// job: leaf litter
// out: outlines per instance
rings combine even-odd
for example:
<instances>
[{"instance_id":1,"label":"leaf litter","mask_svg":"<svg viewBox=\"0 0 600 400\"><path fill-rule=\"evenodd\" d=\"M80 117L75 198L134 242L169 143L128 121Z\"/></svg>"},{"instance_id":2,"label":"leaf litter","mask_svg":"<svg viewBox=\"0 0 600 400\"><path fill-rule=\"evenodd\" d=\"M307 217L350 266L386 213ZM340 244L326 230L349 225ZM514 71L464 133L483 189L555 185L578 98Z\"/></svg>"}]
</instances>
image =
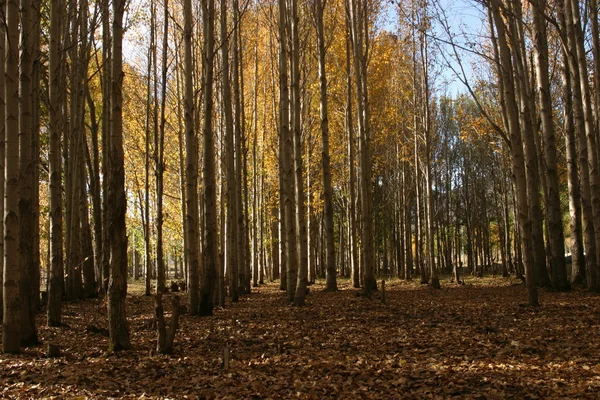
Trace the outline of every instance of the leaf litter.
<instances>
[{"instance_id":1,"label":"leaf litter","mask_svg":"<svg viewBox=\"0 0 600 400\"><path fill-rule=\"evenodd\" d=\"M319 284L312 286L305 308L291 307L275 283L261 286L235 304L228 302L225 308L216 308L214 316L201 318L182 314L172 356L156 354L156 330L152 322L153 309L152 298L133 293L128 296L127 310L133 350L108 355L106 305L102 298L63 304L64 327L46 327L43 314L37 316L41 345L25 349L21 355L0 354L0 398L11 398L251 399L288 398L314 399L453 398L487 399L598 398L600 391L600 309L598 295L579 290L568 293L541 291L541 308L522 307L526 290L508 279L472 278L463 286L447 284L440 291L412 282L394 281L386 283L385 304L377 292L370 298L358 297L347 281L341 279L339 292L329 293ZM60 345L60 357L46 358L47 343ZM227 364L224 359L225 349L229 355Z\"/></svg>"}]
</instances>

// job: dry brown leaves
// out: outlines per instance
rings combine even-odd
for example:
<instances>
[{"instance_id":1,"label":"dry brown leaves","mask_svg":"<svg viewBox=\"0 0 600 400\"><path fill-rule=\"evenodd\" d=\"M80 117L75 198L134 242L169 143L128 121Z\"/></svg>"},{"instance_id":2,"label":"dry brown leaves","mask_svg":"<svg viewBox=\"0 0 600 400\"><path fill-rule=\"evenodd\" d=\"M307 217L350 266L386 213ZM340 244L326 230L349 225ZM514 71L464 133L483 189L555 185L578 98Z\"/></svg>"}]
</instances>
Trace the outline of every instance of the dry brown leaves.
<instances>
[{"instance_id":1,"label":"dry brown leaves","mask_svg":"<svg viewBox=\"0 0 600 400\"><path fill-rule=\"evenodd\" d=\"M290 307L275 285L262 286L209 318L182 316L173 357L154 354L156 334L150 323L153 309L151 299L135 294L128 296L128 314L134 350L106 355L106 308L102 299L66 304L64 311L66 327L46 328L41 314L39 336L44 343L59 343L63 356L50 359L45 357L45 344L32 348L17 356L0 354L0 397L5 398L294 398L312 399L335 398L463 398L486 399L521 398L598 398L600 393L600 307L597 295L581 291L569 293L542 292L540 309L524 308L525 288L502 279L471 280L465 287L447 284L437 291L413 282L393 282L386 285L386 303L381 302L377 293L370 299L356 297L345 281L339 293L325 293L320 285L312 286L306 308ZM223 350L227 345L231 355L229 370L222 369Z\"/></svg>"}]
</instances>

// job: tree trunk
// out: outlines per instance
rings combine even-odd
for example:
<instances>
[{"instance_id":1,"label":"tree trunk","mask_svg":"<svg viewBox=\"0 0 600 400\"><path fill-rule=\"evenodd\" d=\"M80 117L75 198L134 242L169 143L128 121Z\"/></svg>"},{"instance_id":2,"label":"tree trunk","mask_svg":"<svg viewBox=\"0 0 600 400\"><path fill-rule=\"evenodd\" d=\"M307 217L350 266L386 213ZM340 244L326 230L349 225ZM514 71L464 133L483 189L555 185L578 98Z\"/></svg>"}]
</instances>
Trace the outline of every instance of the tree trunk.
<instances>
[{"instance_id":1,"label":"tree trunk","mask_svg":"<svg viewBox=\"0 0 600 400\"><path fill-rule=\"evenodd\" d=\"M184 141L183 114L180 100L177 107L178 133L179 174L179 179L181 198L181 220L183 232L183 254L181 266L182 270L182 275L185 279L186 287L189 287L188 277L189 259L188 261L189 252L187 251L188 247L187 224L187 206L186 201L187 197L186 184L186 179L185 160L183 148L184 146ZM177 71L177 95L178 99L182 98L181 90L180 75L179 71ZM179 49L176 53L177 60L175 64L179 65L179 58L178 60Z\"/></svg>"},{"instance_id":2,"label":"tree trunk","mask_svg":"<svg viewBox=\"0 0 600 400\"><path fill-rule=\"evenodd\" d=\"M515 94L520 105L520 119L524 149L528 203L530 210L531 236L533 246L534 266L536 277L536 285L544 287L551 286L546 266L546 256L543 232L543 216L540 198L540 178L538 166L538 158L535 141L534 119L534 105L528 71L528 64L525 57L524 36L519 4L514 4L512 10L517 15L508 20L508 37L511 42L510 48L513 56Z\"/></svg>"},{"instance_id":3,"label":"tree trunk","mask_svg":"<svg viewBox=\"0 0 600 400\"><path fill-rule=\"evenodd\" d=\"M294 217L294 182L292 154L293 145L292 136L289 130L290 117L289 106L289 96L287 55L287 26L286 21L288 13L286 4L284 0L278 0L279 18L279 48L280 68L279 72L280 84L279 88L280 92L280 159L283 175L281 200L284 205L284 227L286 278L286 288L288 300L293 301L296 291L297 277L296 270L297 266L296 233Z\"/></svg>"},{"instance_id":4,"label":"tree trunk","mask_svg":"<svg viewBox=\"0 0 600 400\"><path fill-rule=\"evenodd\" d=\"M291 20L291 41L292 45L291 58L291 71L292 107L293 141L294 151L293 151L295 179L295 199L296 207L295 212L296 234L296 244L298 255L297 280L295 292L294 302L296 306L304 306L307 283L308 267L307 238L306 213L303 174L302 145L301 117L300 68L300 42L298 26L299 21L297 0L292 0L289 17Z\"/></svg>"},{"instance_id":5,"label":"tree trunk","mask_svg":"<svg viewBox=\"0 0 600 400\"><path fill-rule=\"evenodd\" d=\"M423 124L425 152L425 211L426 229L428 233L425 235L427 239L427 262L431 279L431 286L436 289L440 289L440 284L437 272L434 250L434 232L432 183L431 160L431 126L429 104L430 99L429 88L429 62L428 45L426 33L426 27L420 28L420 48L423 97ZM420 18L427 18L426 2L423 11L424 15Z\"/></svg>"},{"instance_id":6,"label":"tree trunk","mask_svg":"<svg viewBox=\"0 0 600 400\"><path fill-rule=\"evenodd\" d=\"M203 136L204 140L203 167L203 184L205 204L204 214L205 218L204 223L205 229L203 260L203 269L198 308L198 313L203 316L212 316L214 305L214 293L218 261L218 252L217 248L218 240L215 167L215 150L213 125L213 99L214 47L214 28L215 6L214 0L204 0L203 5L204 42L203 57L203 75L204 79L203 86Z\"/></svg>"},{"instance_id":7,"label":"tree trunk","mask_svg":"<svg viewBox=\"0 0 600 400\"><path fill-rule=\"evenodd\" d=\"M110 139L112 104L111 90L112 68L112 40L110 28L110 19L109 0L102 0L102 78L102 156L103 167L102 194L102 272L102 286L104 295L108 294L109 279L110 273L110 261L111 251L109 229L108 186L110 171Z\"/></svg>"},{"instance_id":8,"label":"tree trunk","mask_svg":"<svg viewBox=\"0 0 600 400\"><path fill-rule=\"evenodd\" d=\"M61 114L60 104L62 104L60 99L62 91L60 78L62 65L60 53L61 33L61 0L54 0L51 4L50 16L49 71L49 159L50 208L50 271L47 316L47 325L52 326L61 326L61 310L63 282L63 238L62 197ZM102 242L99 236L96 241Z\"/></svg>"},{"instance_id":9,"label":"tree trunk","mask_svg":"<svg viewBox=\"0 0 600 400\"><path fill-rule=\"evenodd\" d=\"M355 203L357 198L355 187L355 149L352 110L353 110L352 95L351 49L349 10L347 10L346 25L346 105L345 126L348 137L348 165L349 197L349 217L350 233L349 237L350 243L351 275L352 286L355 288L360 288L360 270L358 256L358 248L357 244L358 238L356 218L357 215Z\"/></svg>"},{"instance_id":10,"label":"tree trunk","mask_svg":"<svg viewBox=\"0 0 600 400\"><path fill-rule=\"evenodd\" d=\"M598 14L598 0L589 0L588 4L589 10L589 21L592 41L593 69L594 107L595 120L596 142L600 144L600 38Z\"/></svg>"},{"instance_id":11,"label":"tree trunk","mask_svg":"<svg viewBox=\"0 0 600 400\"><path fill-rule=\"evenodd\" d=\"M587 284L589 289L596 291L600 290L600 199L600 175L598 158L597 139L595 129L594 118L592 110L592 95L588 75L586 52L584 45L584 35L582 31L578 1L570 0L570 17L572 21L573 31L573 38L571 50L577 56L576 66L579 70L579 82L575 81L574 84L579 84L584 124L587 143L587 154L589 165L589 171L590 197L592 212L592 223L594 231L595 243L595 262L588 264ZM591 254L592 250L586 246L587 254Z\"/></svg>"},{"instance_id":12,"label":"tree trunk","mask_svg":"<svg viewBox=\"0 0 600 400\"><path fill-rule=\"evenodd\" d=\"M5 127L6 117L6 105L5 78L6 38L6 32L4 24L0 24L0 319L3 314L3 297L4 275L4 220L5 176L6 154L5 149L6 131ZM6 0L0 0L0 14L5 16L6 8ZM53 213L51 208L50 213Z\"/></svg>"},{"instance_id":13,"label":"tree trunk","mask_svg":"<svg viewBox=\"0 0 600 400\"><path fill-rule=\"evenodd\" d=\"M33 61L32 74L31 100L32 114L32 133L33 137L31 143L32 160L33 164L32 189L33 227L32 247L33 251L32 280L34 297L32 303L34 315L41 309L41 298L40 294L41 278L40 239L40 161L40 133L41 129L40 125L41 99L41 64L39 61L41 57L41 14L40 10L41 4L41 0L32 0L32 25L31 29L32 51L31 56Z\"/></svg>"},{"instance_id":14,"label":"tree trunk","mask_svg":"<svg viewBox=\"0 0 600 400\"><path fill-rule=\"evenodd\" d=\"M34 345L38 343L35 322L36 305L35 290L36 285L32 283L36 276L35 268L37 264L33 258L34 210L32 202L33 198L33 180L35 163L32 157L32 144L33 140L32 121L32 100L31 95L32 85L33 63L31 55L33 50L32 35L32 17L33 9L31 0L21 0L20 14L21 20L21 41L19 87L19 175L19 206L20 216L19 239L20 267L21 271L19 283L21 308L21 345L26 346Z\"/></svg>"},{"instance_id":15,"label":"tree trunk","mask_svg":"<svg viewBox=\"0 0 600 400\"><path fill-rule=\"evenodd\" d=\"M157 292L166 292L166 269L163 245L163 210L164 172L165 168L164 153L164 147L166 118L165 114L166 108L167 84L168 59L168 47L169 17L168 0L164 0L164 10L163 14L164 22L163 32L162 55L160 107L160 126L155 135L156 189L156 228L157 232L156 241ZM159 82L155 81L155 88ZM156 55L155 57L155 69L156 67Z\"/></svg>"},{"instance_id":16,"label":"tree trunk","mask_svg":"<svg viewBox=\"0 0 600 400\"><path fill-rule=\"evenodd\" d=\"M153 0L150 3L150 42L147 54L148 58L146 81L146 99L145 130L145 159L144 170L145 174L144 179L144 208L142 220L144 235L145 265L145 296L150 296L151 292L151 281L153 273L151 240L150 205L150 143L152 116L152 76L153 66L156 62L156 44L156 2Z\"/></svg>"},{"instance_id":17,"label":"tree trunk","mask_svg":"<svg viewBox=\"0 0 600 400\"><path fill-rule=\"evenodd\" d=\"M564 27L570 75L571 90L573 95L573 114L577 137L579 165L579 176L581 188L581 200L583 216L583 231L584 247L586 252L585 256L586 272L586 285L590 290L595 280L594 276L597 265L596 246L596 234L594 226L591 186L590 166L588 148L588 144L586 138L586 132L587 126L585 120L582 89L580 82L580 71L578 65L574 21L569 0L565 0L564 13L565 26Z\"/></svg>"},{"instance_id":18,"label":"tree trunk","mask_svg":"<svg viewBox=\"0 0 600 400\"><path fill-rule=\"evenodd\" d=\"M544 144L545 169L544 174L547 185L547 192L546 217L550 243L550 264L553 287L557 290L562 291L569 290L570 286L567 278L564 251L564 238L560 205L560 198L557 167L556 142L552 114L552 103L550 95L550 89L548 65L548 48L545 19L546 0L530 0L533 17L533 23L534 48L537 86L540 108L541 125Z\"/></svg>"},{"instance_id":19,"label":"tree trunk","mask_svg":"<svg viewBox=\"0 0 600 400\"><path fill-rule=\"evenodd\" d=\"M82 260L81 265L83 276L83 297L88 298L95 297L97 292L96 287L97 283L94 265L95 261L91 230L89 218L88 194L87 189L86 168L87 142L85 124L85 110L86 98L89 93L88 80L88 74L90 55L90 45L91 41L89 37L87 14L79 20L81 25L80 32L80 61L82 65L80 72L80 79L82 80L79 100L80 104L79 117L81 121L79 128L80 132L79 155L79 161L80 180L79 185L80 191L78 194L79 200L77 205L79 209L79 217L81 225L81 231L80 244L82 255ZM88 10L88 0L81 0L81 9ZM90 171L90 181L92 175L92 171Z\"/></svg>"},{"instance_id":20,"label":"tree trunk","mask_svg":"<svg viewBox=\"0 0 600 400\"><path fill-rule=\"evenodd\" d=\"M528 305L533 306L539 305L534 270L533 250L531 236L531 222L529 214L523 145L519 123L518 110L515 98L513 75L511 75L512 65L509 46L506 39L506 29L497 4L492 4L492 12L498 35L498 42L501 64L497 66L499 79L502 83L508 118L508 125L513 173L515 181L519 230L526 276L526 282L528 293Z\"/></svg>"},{"instance_id":21,"label":"tree trunk","mask_svg":"<svg viewBox=\"0 0 600 400\"><path fill-rule=\"evenodd\" d=\"M368 37L369 33L368 26L367 3L360 0L351 0L350 9L351 39L352 37L354 67L357 91L358 118L359 140L360 190L362 232L361 241L362 247L363 283L363 289L365 294L369 295L372 290L376 290L377 286L373 270L374 264L374 250L372 228L371 162L369 151L370 134L369 119L369 106L367 86L367 60L369 52Z\"/></svg>"},{"instance_id":22,"label":"tree trunk","mask_svg":"<svg viewBox=\"0 0 600 400\"><path fill-rule=\"evenodd\" d=\"M329 130L327 89L326 64L325 42L323 22L323 17L324 5L322 0L316 0L314 8L316 26L319 67L320 109L322 141L323 195L324 193L324 208L326 252L326 268L327 274L326 289L329 291L338 291L337 287L335 257L335 251L333 199L333 194L331 178L329 146Z\"/></svg>"},{"instance_id":23,"label":"tree trunk","mask_svg":"<svg viewBox=\"0 0 600 400\"><path fill-rule=\"evenodd\" d=\"M577 285L585 284L585 264L583 244L582 207L581 189L579 179L579 174L577 166L577 145L574 118L573 117L573 103L571 87L571 80L570 71L567 53L563 50L561 57L562 99L563 103L563 125L565 140L569 201L570 230L571 242L570 250L571 254L571 283ZM563 30L565 26L564 13L560 12L559 17L560 25Z\"/></svg>"},{"instance_id":24,"label":"tree trunk","mask_svg":"<svg viewBox=\"0 0 600 400\"><path fill-rule=\"evenodd\" d=\"M110 206L109 219L109 231L111 254L110 276L108 292L109 346L109 351L128 350L131 346L126 314L127 276L127 251L126 212L127 200L125 196L123 134L123 117L122 113L123 101L122 93L123 75L122 43L123 35L123 28L122 23L125 4L125 0L113 0L113 39L111 93L112 116L111 121L111 137L110 166L108 202Z\"/></svg>"},{"instance_id":25,"label":"tree trunk","mask_svg":"<svg viewBox=\"0 0 600 400\"><path fill-rule=\"evenodd\" d=\"M19 259L19 101L19 62L18 58L19 28L19 4L17 0L7 0L6 7L6 53L5 86L6 112L5 126L6 132L5 200L4 227L4 261L2 351L6 353L20 353L21 331L21 301L19 291L19 284L21 273Z\"/></svg>"},{"instance_id":26,"label":"tree trunk","mask_svg":"<svg viewBox=\"0 0 600 400\"><path fill-rule=\"evenodd\" d=\"M186 206L187 214L186 219L187 251L189 264L188 279L188 290L190 305L189 311L192 316L198 314L199 296L199 236L198 183L198 142L196 133L194 129L194 90L192 76L193 72L192 59L192 50L193 18L191 0L184 0L184 63L185 75L184 86L185 90L184 101L185 105L184 112L186 147Z\"/></svg>"},{"instance_id":27,"label":"tree trunk","mask_svg":"<svg viewBox=\"0 0 600 400\"><path fill-rule=\"evenodd\" d=\"M238 251L236 245L239 233L238 229L237 210L236 191L235 156L234 137L233 114L231 96L231 88L229 62L229 34L227 24L227 0L221 0L220 17L221 52L222 71L221 75L222 81L221 89L222 93L222 102L224 121L226 180L226 244L225 249L227 269L229 276L229 291L232 302L238 301L239 274Z\"/></svg>"},{"instance_id":28,"label":"tree trunk","mask_svg":"<svg viewBox=\"0 0 600 400\"><path fill-rule=\"evenodd\" d=\"M160 291L157 291L157 293L154 297L154 316L157 323L158 336L157 339L157 345L156 349L159 354L172 354L175 335L179 326L179 319L181 311L179 303L179 297L175 295L172 299L172 312L170 324L167 329L162 302L162 295Z\"/></svg>"}]
</instances>

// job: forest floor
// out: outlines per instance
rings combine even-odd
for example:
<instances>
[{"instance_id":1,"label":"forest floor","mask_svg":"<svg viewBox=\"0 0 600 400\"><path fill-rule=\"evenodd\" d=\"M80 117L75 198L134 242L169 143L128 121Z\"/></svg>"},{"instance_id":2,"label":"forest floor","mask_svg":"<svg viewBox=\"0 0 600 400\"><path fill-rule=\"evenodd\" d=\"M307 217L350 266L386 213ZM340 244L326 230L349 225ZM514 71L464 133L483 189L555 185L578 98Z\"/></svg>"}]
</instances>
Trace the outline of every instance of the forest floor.
<instances>
[{"instance_id":1,"label":"forest floor","mask_svg":"<svg viewBox=\"0 0 600 400\"><path fill-rule=\"evenodd\" d=\"M39 335L43 345L26 349L22 355L0 355L0 398L253 398L352 399L445 398L501 399L506 398L600 398L600 297L578 289L569 293L540 292L540 308L523 307L526 297L525 288L514 280L498 278L468 279L466 285L459 286L443 281L441 291L413 282L392 281L386 284L386 301L382 302L380 291L371 298L358 297L347 281L340 281L341 292L327 293L320 284L312 286L305 308L291 307L275 284L261 286L235 304L216 310L213 317L182 316L172 356L155 355L156 330L151 327L153 307L151 298L142 296L133 284L127 307L133 350L107 355L106 306L102 299L64 304L64 327L54 328L45 326L44 315L39 316ZM62 357L46 358L47 343L60 344ZM228 370L222 367L225 346L230 350L231 360ZM165 298L165 308L170 309L169 294Z\"/></svg>"}]
</instances>

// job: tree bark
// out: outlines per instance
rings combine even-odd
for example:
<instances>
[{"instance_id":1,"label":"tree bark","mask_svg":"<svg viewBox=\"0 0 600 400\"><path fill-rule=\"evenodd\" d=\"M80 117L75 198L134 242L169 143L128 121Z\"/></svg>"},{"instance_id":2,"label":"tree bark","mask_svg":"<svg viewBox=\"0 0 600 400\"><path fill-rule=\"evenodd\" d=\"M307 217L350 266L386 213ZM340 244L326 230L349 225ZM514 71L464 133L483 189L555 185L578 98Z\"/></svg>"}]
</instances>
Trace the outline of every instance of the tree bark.
<instances>
[{"instance_id":1,"label":"tree bark","mask_svg":"<svg viewBox=\"0 0 600 400\"><path fill-rule=\"evenodd\" d=\"M296 230L294 218L294 182L292 154L293 145L292 138L289 128L290 119L289 98L287 51L287 25L286 21L288 13L285 0L278 0L279 22L279 53L280 63L279 67L280 113L280 160L282 167L282 187L281 200L284 206L284 230L286 277L286 288L288 300L293 301L295 295L297 282L297 265Z\"/></svg>"},{"instance_id":2,"label":"tree bark","mask_svg":"<svg viewBox=\"0 0 600 400\"><path fill-rule=\"evenodd\" d=\"M123 97L122 93L123 83L123 63L122 52L124 0L113 0L113 31L111 97L112 114L111 123L111 137L110 166L108 202L110 206L109 219L109 232L111 253L110 274L108 293L109 351L128 350L131 346L126 314L127 276L127 251L126 212L127 200L125 196L123 134Z\"/></svg>"},{"instance_id":3,"label":"tree bark","mask_svg":"<svg viewBox=\"0 0 600 400\"><path fill-rule=\"evenodd\" d=\"M300 306L304 305L307 285L308 271L308 258L306 212L303 173L301 120L300 55L299 20L297 0L291 0L291 8L289 16L291 23L291 40L292 46L290 67L291 67L292 110L293 142L294 149L293 151L295 179L295 199L296 207L295 212L296 234L296 242L298 262L297 271L297 281L295 289L294 302L295 306Z\"/></svg>"},{"instance_id":4,"label":"tree bark","mask_svg":"<svg viewBox=\"0 0 600 400\"><path fill-rule=\"evenodd\" d=\"M49 94L50 98L49 121L49 157L50 213L50 271L47 316L47 325L52 326L61 326L61 310L63 282L63 237L62 198L61 123L61 81L60 77L62 65L60 54L61 32L60 26L61 22L61 0L55 0L51 2L50 19L49 68ZM96 239L101 243L101 238Z\"/></svg>"},{"instance_id":5,"label":"tree bark","mask_svg":"<svg viewBox=\"0 0 600 400\"><path fill-rule=\"evenodd\" d=\"M552 116L552 103L550 95L550 85L548 65L548 45L545 22L546 0L530 0L533 17L533 23L534 49L537 86L540 108L539 113L541 118L544 147L545 167L544 175L547 183L547 192L546 217L550 243L550 267L553 287L557 290L562 291L569 290L570 286L567 278L564 251L564 239L558 180L556 146L556 141Z\"/></svg>"},{"instance_id":6,"label":"tree bark","mask_svg":"<svg viewBox=\"0 0 600 400\"><path fill-rule=\"evenodd\" d=\"M578 1L569 0L570 19L572 20L572 25L573 31L571 52L576 56L576 66L579 71L579 82L575 81L574 84L579 84L580 88L579 92L581 101L583 118L587 144L587 156L589 164L589 174L590 196L592 216L592 223L594 231L595 243L595 263L588 265L587 284L589 289L596 291L600 290L600 246L600 175L598 157L597 140L592 109L592 95L589 81L586 55L586 51L584 45L584 35L582 31ZM593 250L591 248L587 248L587 255Z\"/></svg>"},{"instance_id":7,"label":"tree bark","mask_svg":"<svg viewBox=\"0 0 600 400\"><path fill-rule=\"evenodd\" d=\"M80 61L82 64L80 79L82 80L80 94L80 108L79 113L81 120L80 126L79 161L80 180L79 185L80 190L78 194L79 199L78 204L81 229L80 245L82 254L83 291L82 293L83 297L88 298L95 297L97 292L96 287L97 283L94 265L95 261L91 230L89 218L88 193L87 189L86 168L87 142L85 124L85 110L86 98L89 94L88 79L88 74L90 55L90 47L91 39L87 36L90 35L87 14L85 14L80 21L81 26L80 31ZM87 10L89 5L87 0L81 0L81 10ZM92 171L90 171L90 181L92 178Z\"/></svg>"},{"instance_id":8,"label":"tree bark","mask_svg":"<svg viewBox=\"0 0 600 400\"><path fill-rule=\"evenodd\" d=\"M237 210L236 189L237 185L235 169L235 158L233 113L231 97L231 89L229 59L229 34L227 24L227 0L221 0L220 17L221 55L222 70L221 74L222 82L221 88L222 94L222 102L224 121L226 180L226 243L225 247L226 261L229 277L229 290L231 301L238 302L239 270L237 242L239 233L238 228Z\"/></svg>"},{"instance_id":9,"label":"tree bark","mask_svg":"<svg viewBox=\"0 0 600 400\"><path fill-rule=\"evenodd\" d=\"M571 254L571 283L577 285L585 284L585 275L586 271L585 264L583 243L582 204L581 188L579 180L578 164L577 159L577 142L573 115L574 111L571 87L571 72L569 66L568 55L564 48L561 55L561 69L563 112L563 125L565 140L569 201L570 230L571 242L570 250ZM563 40L566 44L566 36L564 36L566 29L564 12L560 9L558 16L560 26L563 31Z\"/></svg>"},{"instance_id":10,"label":"tree bark","mask_svg":"<svg viewBox=\"0 0 600 400\"><path fill-rule=\"evenodd\" d=\"M168 0L164 0L163 23L162 63L161 72L160 116L160 126L155 136L156 190L156 250L157 286L157 292L164 292L167 290L166 285L166 270L163 237L163 221L164 217L163 212L164 174L165 167L164 154L164 147L166 118L165 114L166 110L167 84L168 60L168 47L169 17ZM156 55L155 57L155 69L156 67ZM159 84L155 81L155 87Z\"/></svg>"},{"instance_id":11,"label":"tree bark","mask_svg":"<svg viewBox=\"0 0 600 400\"><path fill-rule=\"evenodd\" d=\"M19 239L20 267L21 271L19 283L21 308L21 345L26 346L34 345L38 343L35 322L36 305L35 290L36 285L32 283L36 276L35 269L36 264L33 258L34 210L32 202L33 198L33 180L35 163L32 158L32 143L33 139L32 122L32 100L31 95L32 85L33 63L31 55L33 50L32 35L32 15L33 9L31 0L21 0L20 14L21 20L21 33L19 87L19 188L19 206L20 216Z\"/></svg>"},{"instance_id":12,"label":"tree bark","mask_svg":"<svg viewBox=\"0 0 600 400\"><path fill-rule=\"evenodd\" d=\"M564 32L563 40L566 44L573 104L573 113L577 138L579 165L579 176L581 188L581 201L583 216L583 235L585 251L586 277L586 286L591 289L594 280L593 276L597 266L596 245L596 234L594 225L591 186L590 165L587 146L586 133L587 126L585 120L582 90L580 83L580 71L578 65L574 21L569 0L565 0L564 5Z\"/></svg>"},{"instance_id":13,"label":"tree bark","mask_svg":"<svg viewBox=\"0 0 600 400\"><path fill-rule=\"evenodd\" d=\"M3 314L3 297L4 275L4 215L5 205L4 201L5 195L5 176L6 154L5 149L6 131L5 127L6 117L6 105L5 78L6 38L6 30L4 24L0 24L0 318ZM6 0L0 0L0 14L5 16L6 8Z\"/></svg>"},{"instance_id":14,"label":"tree bark","mask_svg":"<svg viewBox=\"0 0 600 400\"><path fill-rule=\"evenodd\" d=\"M19 353L21 338L21 302L19 290L19 283L21 275L19 260L19 101L19 62L18 58L19 28L19 4L17 0L6 0L6 53L5 86L6 112L5 126L6 132L5 198L4 227L4 267L3 300L2 349L3 353Z\"/></svg>"},{"instance_id":15,"label":"tree bark","mask_svg":"<svg viewBox=\"0 0 600 400\"><path fill-rule=\"evenodd\" d=\"M372 210L371 165L369 145L370 140L369 107L367 84L367 60L369 52L368 37L369 36L367 3L362 0L350 0L350 14L351 36L353 47L353 54L354 68L357 92L359 148L360 193L362 233L361 237L362 251L361 262L363 266L363 291L367 295L377 288L373 270L374 266L374 250L372 228Z\"/></svg>"},{"instance_id":16,"label":"tree bark","mask_svg":"<svg viewBox=\"0 0 600 400\"><path fill-rule=\"evenodd\" d=\"M323 194L324 196L324 211L326 243L326 269L327 273L326 288L329 291L337 291L336 267L335 262L335 247L334 228L333 195L331 176L329 146L329 131L328 108L326 67L326 59L325 42L323 22L323 13L326 1L316 0L314 7L316 24L319 67L320 110L322 141Z\"/></svg>"},{"instance_id":17,"label":"tree bark","mask_svg":"<svg viewBox=\"0 0 600 400\"><path fill-rule=\"evenodd\" d=\"M187 251L189 263L188 279L189 281L188 290L190 305L190 314L195 316L198 312L199 298L199 236L198 181L198 141L194 126L194 90L192 76L193 72L192 59L192 50L193 18L191 0L184 0L184 65L185 73L184 88L185 92L184 97L185 106L184 111L186 147L186 204L187 214L186 219Z\"/></svg>"},{"instance_id":18,"label":"tree bark","mask_svg":"<svg viewBox=\"0 0 600 400\"><path fill-rule=\"evenodd\" d=\"M356 215L357 217L356 203L357 199L355 185L356 180L355 169L355 139L353 126L354 122L353 119L352 84L350 22L349 10L347 6L346 15L346 72L346 96L345 127L347 132L348 150L348 170L349 192L349 215L350 233L349 237L350 243L351 275L352 286L355 288L360 288L360 269L358 255L358 248L357 244L358 240L357 226Z\"/></svg>"},{"instance_id":19,"label":"tree bark","mask_svg":"<svg viewBox=\"0 0 600 400\"><path fill-rule=\"evenodd\" d=\"M110 19L109 0L102 0L101 6L102 10L102 92L102 167L103 171L102 190L102 287L104 295L108 296L108 290L110 274L110 261L111 251L109 229L108 186L110 171L110 157L109 157L111 121L112 108L111 103L112 99L111 95L112 63L112 39L110 27Z\"/></svg>"},{"instance_id":20,"label":"tree bark","mask_svg":"<svg viewBox=\"0 0 600 400\"><path fill-rule=\"evenodd\" d=\"M215 167L215 152L213 124L213 99L214 47L214 28L215 6L214 0L202 0L203 12L204 36L203 62L203 98L204 102L203 113L203 136L204 140L203 165L203 177L205 206L204 210L205 220L205 230L203 261L203 269L198 308L198 313L203 316L212 316L214 305L214 292L216 280L218 251L217 249L218 239Z\"/></svg>"},{"instance_id":21,"label":"tree bark","mask_svg":"<svg viewBox=\"0 0 600 400\"><path fill-rule=\"evenodd\" d=\"M498 45L501 63L497 66L498 70L498 76L502 83L508 118L508 126L513 174L515 180L517 211L520 237L526 276L526 283L528 294L528 304L535 307L539 304L536 284L531 236L531 222L529 214L523 145L519 123L518 109L514 89L514 81L511 72L513 70L509 47L506 37L506 29L497 4L491 2L492 13L498 35Z\"/></svg>"}]
</instances>

